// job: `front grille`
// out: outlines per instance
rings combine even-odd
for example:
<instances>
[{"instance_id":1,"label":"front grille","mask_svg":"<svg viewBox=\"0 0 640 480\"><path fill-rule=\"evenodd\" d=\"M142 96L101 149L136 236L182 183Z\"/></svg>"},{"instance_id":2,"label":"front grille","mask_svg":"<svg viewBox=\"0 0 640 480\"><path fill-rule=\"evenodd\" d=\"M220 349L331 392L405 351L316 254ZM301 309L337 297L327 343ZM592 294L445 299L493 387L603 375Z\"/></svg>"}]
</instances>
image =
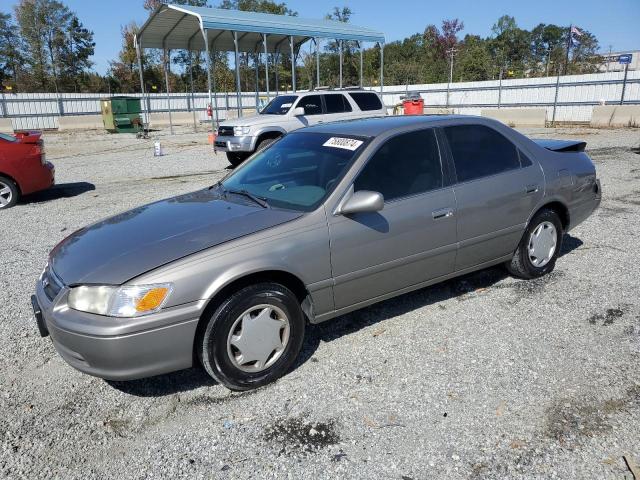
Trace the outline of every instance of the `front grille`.
<instances>
[{"instance_id":1,"label":"front grille","mask_svg":"<svg viewBox=\"0 0 640 480\"><path fill-rule=\"evenodd\" d=\"M49 266L45 270L43 274L42 279L43 289L47 297L52 302L64 286L63 282L57 276Z\"/></svg>"},{"instance_id":2,"label":"front grille","mask_svg":"<svg viewBox=\"0 0 640 480\"><path fill-rule=\"evenodd\" d=\"M234 134L233 127L229 126L220 126L218 129L218 136L233 136Z\"/></svg>"}]
</instances>

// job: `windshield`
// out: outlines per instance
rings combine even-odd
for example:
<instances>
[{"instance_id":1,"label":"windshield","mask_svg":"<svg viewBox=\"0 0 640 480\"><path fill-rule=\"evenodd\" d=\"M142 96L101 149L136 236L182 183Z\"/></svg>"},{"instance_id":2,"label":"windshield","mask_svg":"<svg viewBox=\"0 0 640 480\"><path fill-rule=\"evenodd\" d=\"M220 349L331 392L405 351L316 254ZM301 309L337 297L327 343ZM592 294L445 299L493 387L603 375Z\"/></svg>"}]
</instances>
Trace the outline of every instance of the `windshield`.
<instances>
[{"instance_id":1,"label":"windshield","mask_svg":"<svg viewBox=\"0 0 640 480\"><path fill-rule=\"evenodd\" d=\"M263 108L260 112L260 114L285 115L290 109L298 97L294 95L284 95L282 96L277 96Z\"/></svg>"},{"instance_id":2,"label":"windshield","mask_svg":"<svg viewBox=\"0 0 640 480\"><path fill-rule=\"evenodd\" d=\"M16 137L9 135L1 133L0 134L0 139L5 140L11 142L16 142Z\"/></svg>"},{"instance_id":3,"label":"windshield","mask_svg":"<svg viewBox=\"0 0 640 480\"><path fill-rule=\"evenodd\" d=\"M222 187L226 190L244 191L266 201L270 206L303 211L310 211L318 207L346 172L351 162L362 150L368 141L364 138L339 136L321 133L298 132L287 135L267 148L257 153L222 182Z\"/></svg>"}]
</instances>

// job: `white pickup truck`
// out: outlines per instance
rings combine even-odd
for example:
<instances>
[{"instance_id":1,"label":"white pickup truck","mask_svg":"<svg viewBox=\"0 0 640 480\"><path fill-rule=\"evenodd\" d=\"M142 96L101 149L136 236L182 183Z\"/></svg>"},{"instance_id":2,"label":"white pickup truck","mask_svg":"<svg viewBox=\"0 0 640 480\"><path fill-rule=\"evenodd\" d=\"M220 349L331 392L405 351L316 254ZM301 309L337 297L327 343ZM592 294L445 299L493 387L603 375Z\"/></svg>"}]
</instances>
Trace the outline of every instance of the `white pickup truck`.
<instances>
[{"instance_id":1,"label":"white pickup truck","mask_svg":"<svg viewBox=\"0 0 640 480\"><path fill-rule=\"evenodd\" d=\"M257 115L222 121L218 129L214 147L215 151L226 152L229 162L235 167L256 151L263 148L278 138L293 130L325 122L386 115L386 109L377 93L360 89L345 89L343 90L318 90L301 93L284 94L274 97Z\"/></svg>"}]
</instances>

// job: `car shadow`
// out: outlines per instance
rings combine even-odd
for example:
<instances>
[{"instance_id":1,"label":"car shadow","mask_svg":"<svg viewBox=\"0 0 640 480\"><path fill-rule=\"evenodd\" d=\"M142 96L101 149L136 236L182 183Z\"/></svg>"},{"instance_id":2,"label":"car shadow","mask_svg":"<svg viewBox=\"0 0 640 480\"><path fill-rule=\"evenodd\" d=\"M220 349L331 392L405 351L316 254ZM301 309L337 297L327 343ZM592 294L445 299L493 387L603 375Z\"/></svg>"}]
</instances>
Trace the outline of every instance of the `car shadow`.
<instances>
[{"instance_id":1,"label":"car shadow","mask_svg":"<svg viewBox=\"0 0 640 480\"><path fill-rule=\"evenodd\" d=\"M27 195L23 197L20 203L37 203L46 202L63 198L71 198L96 189L95 185L88 182L74 182L72 183L65 183L57 184L46 190L44 190Z\"/></svg>"},{"instance_id":2,"label":"car shadow","mask_svg":"<svg viewBox=\"0 0 640 480\"><path fill-rule=\"evenodd\" d=\"M454 298L462 299L464 295L471 294L476 291L481 291L492 287L510 275L503 265L499 265L474 272L386 300L336 318L327 322L315 325L307 329L305 340L302 351L292 370L296 369L308 361L314 361L313 356L321 342L328 342L353 333L393 317L402 315L420 308L439 303ZM559 257L566 255L583 245L582 240L565 233ZM519 280L525 283L529 280Z\"/></svg>"},{"instance_id":3,"label":"car shadow","mask_svg":"<svg viewBox=\"0 0 640 480\"><path fill-rule=\"evenodd\" d=\"M462 299L465 295L490 288L510 275L503 265L498 265L452 279L381 302L341 316L327 322L311 326L307 330L301 352L291 371L295 370L309 361L317 361L313 356L321 342L329 342L376 324L393 317L401 315L420 308L436 304L454 298ZM218 384L199 365L185 370L143 379L128 381L105 381L112 387L126 394L142 397L161 397ZM562 257L583 245L582 240L565 233L561 252L558 256Z\"/></svg>"}]
</instances>

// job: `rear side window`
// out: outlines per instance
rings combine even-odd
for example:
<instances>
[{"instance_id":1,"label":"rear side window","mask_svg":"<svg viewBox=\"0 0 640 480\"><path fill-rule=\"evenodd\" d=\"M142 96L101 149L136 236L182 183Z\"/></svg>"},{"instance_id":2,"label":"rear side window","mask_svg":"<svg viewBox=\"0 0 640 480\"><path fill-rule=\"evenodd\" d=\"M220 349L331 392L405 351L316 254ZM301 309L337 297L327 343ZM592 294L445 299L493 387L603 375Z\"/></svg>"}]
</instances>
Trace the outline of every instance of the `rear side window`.
<instances>
[{"instance_id":1,"label":"rear side window","mask_svg":"<svg viewBox=\"0 0 640 480\"><path fill-rule=\"evenodd\" d=\"M345 97L341 94L328 94L324 96L326 108L326 113L329 114L351 112L352 110L351 106Z\"/></svg>"},{"instance_id":2,"label":"rear side window","mask_svg":"<svg viewBox=\"0 0 640 480\"><path fill-rule=\"evenodd\" d=\"M323 114L322 110L321 95L309 95L311 96L302 97L298 103L297 107L303 107L305 111L305 115L312 115Z\"/></svg>"},{"instance_id":3,"label":"rear side window","mask_svg":"<svg viewBox=\"0 0 640 480\"><path fill-rule=\"evenodd\" d=\"M378 110L383 108L381 102L379 98L375 93L369 92L354 92L349 94L356 103L360 109L360 110L365 111Z\"/></svg>"},{"instance_id":4,"label":"rear side window","mask_svg":"<svg viewBox=\"0 0 640 480\"><path fill-rule=\"evenodd\" d=\"M428 129L399 135L388 140L370 159L354 183L354 191L369 190L381 193L386 201L425 192L442 187L443 178L439 151L434 131Z\"/></svg>"},{"instance_id":5,"label":"rear side window","mask_svg":"<svg viewBox=\"0 0 640 480\"><path fill-rule=\"evenodd\" d=\"M515 145L498 132L488 127L481 125L460 125L443 128L453 156L458 182L463 182L519 168L521 163Z\"/></svg>"}]
</instances>

